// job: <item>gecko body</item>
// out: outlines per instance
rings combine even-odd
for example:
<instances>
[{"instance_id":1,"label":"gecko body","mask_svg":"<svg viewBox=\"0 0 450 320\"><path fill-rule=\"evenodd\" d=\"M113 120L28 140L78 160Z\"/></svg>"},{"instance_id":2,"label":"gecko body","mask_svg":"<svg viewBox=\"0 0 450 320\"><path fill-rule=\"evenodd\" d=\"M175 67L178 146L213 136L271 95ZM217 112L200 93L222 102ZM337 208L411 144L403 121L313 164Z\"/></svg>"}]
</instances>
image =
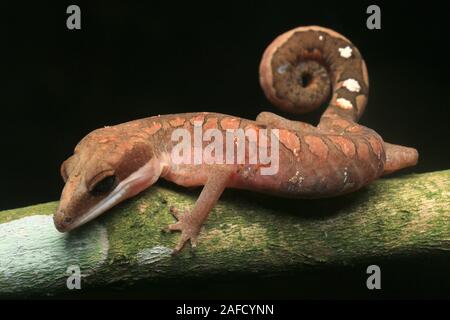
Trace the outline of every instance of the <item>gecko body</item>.
<instances>
[{"instance_id":1,"label":"gecko body","mask_svg":"<svg viewBox=\"0 0 450 320\"><path fill-rule=\"evenodd\" d=\"M222 114L204 112L156 116L94 130L79 142L73 155L62 164L61 171L65 184L58 209L54 216L55 225L59 231L69 231L93 219L118 203L141 192L162 178L183 186L204 186L192 211L181 212L175 208L171 211L179 221L169 226L170 230L181 231L181 239L174 251L179 251L188 240L195 246L202 225L225 188L246 189L285 197L314 198L330 197L355 191L381 176L416 164L419 155L415 149L386 143L376 132L356 123L363 112L367 101L369 84L366 66L357 48L347 39L332 30L320 27L312 26L293 29L275 39L265 52L260 67L260 82L268 99L283 110L299 113L310 111L329 100L328 105L317 127L302 122L289 120L269 112L261 112L255 121ZM179 142L172 136L179 128L193 136L198 129L205 135L214 130L226 136L227 132L240 129L257 133L276 130L277 134L270 139L276 139L278 169L271 174L262 174L262 169L268 165L248 161L255 149L265 148L268 154L273 154L275 148L258 138L251 144L248 137L234 143L233 148L243 144L246 156L243 163L211 163L204 159L199 162L177 163L173 161L173 152ZM195 154L196 148L207 149L210 141L203 140L190 146L190 155ZM231 145L223 143L223 153Z\"/></svg>"}]
</instances>

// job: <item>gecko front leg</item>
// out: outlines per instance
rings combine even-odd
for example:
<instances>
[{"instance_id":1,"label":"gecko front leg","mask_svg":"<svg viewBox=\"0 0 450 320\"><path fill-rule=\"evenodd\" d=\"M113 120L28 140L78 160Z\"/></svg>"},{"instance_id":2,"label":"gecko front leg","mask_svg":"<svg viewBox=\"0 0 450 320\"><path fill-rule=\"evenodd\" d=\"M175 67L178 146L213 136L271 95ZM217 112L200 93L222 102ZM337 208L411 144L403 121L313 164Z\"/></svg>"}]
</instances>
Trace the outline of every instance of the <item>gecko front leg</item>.
<instances>
[{"instance_id":1,"label":"gecko front leg","mask_svg":"<svg viewBox=\"0 0 450 320\"><path fill-rule=\"evenodd\" d=\"M202 226L205 221L226 187L234 171L231 167L222 167L221 169L215 170L210 174L206 183L203 188L201 193L195 204L194 209L189 213L187 209L183 212L177 208L171 208L171 212L178 221L175 223L168 226L168 231L181 231L181 238L174 250L174 254L178 252L183 248L187 241L191 240L191 246L196 247L199 234Z\"/></svg>"}]
</instances>

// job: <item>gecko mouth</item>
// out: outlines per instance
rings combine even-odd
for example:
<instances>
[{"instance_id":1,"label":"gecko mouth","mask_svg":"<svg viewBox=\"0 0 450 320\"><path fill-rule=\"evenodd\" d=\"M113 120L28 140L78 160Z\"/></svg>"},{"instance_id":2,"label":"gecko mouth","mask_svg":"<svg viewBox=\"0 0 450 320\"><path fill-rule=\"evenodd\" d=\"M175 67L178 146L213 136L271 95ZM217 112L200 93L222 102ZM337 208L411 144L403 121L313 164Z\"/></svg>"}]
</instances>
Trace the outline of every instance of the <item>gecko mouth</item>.
<instances>
[{"instance_id":1,"label":"gecko mouth","mask_svg":"<svg viewBox=\"0 0 450 320\"><path fill-rule=\"evenodd\" d=\"M113 191L82 215L76 218L61 231L64 232L70 231L92 220L116 205L121 202L137 194L155 183L159 176L159 174L155 174L155 163L149 162L130 175L129 177L119 183Z\"/></svg>"}]
</instances>

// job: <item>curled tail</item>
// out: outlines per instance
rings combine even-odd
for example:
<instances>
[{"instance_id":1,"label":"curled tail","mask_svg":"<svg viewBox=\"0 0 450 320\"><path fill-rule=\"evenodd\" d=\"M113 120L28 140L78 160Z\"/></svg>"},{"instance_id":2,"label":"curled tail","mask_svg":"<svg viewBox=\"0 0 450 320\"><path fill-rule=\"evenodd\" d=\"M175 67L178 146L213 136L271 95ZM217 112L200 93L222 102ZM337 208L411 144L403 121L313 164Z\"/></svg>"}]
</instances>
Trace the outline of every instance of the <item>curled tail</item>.
<instances>
[{"instance_id":1,"label":"curled tail","mask_svg":"<svg viewBox=\"0 0 450 320\"><path fill-rule=\"evenodd\" d=\"M313 110L322 104L330 101L329 105L324 113L323 117L338 117L350 120L357 121L364 111L367 101L369 89L369 83L366 65L358 49L346 38L333 30L316 26L305 26L296 28L285 33L276 38L265 50L260 66L260 82L265 94L270 101L283 110L295 113L305 113Z\"/></svg>"},{"instance_id":2,"label":"curled tail","mask_svg":"<svg viewBox=\"0 0 450 320\"><path fill-rule=\"evenodd\" d=\"M273 104L286 111L294 113L303 113L308 112L329 101L328 107L322 116L318 129L330 129L334 123L343 123L347 125L358 120L364 111L368 99L369 83L367 68L359 50L346 38L333 30L316 26L306 26L293 29L277 37L265 50L260 66L260 82L266 96ZM418 153L415 149L387 143L382 140L373 130L365 129L365 133L373 138L382 142L383 148L382 156L378 160L383 166L379 173L388 174L403 168L416 165L418 158Z\"/></svg>"}]
</instances>

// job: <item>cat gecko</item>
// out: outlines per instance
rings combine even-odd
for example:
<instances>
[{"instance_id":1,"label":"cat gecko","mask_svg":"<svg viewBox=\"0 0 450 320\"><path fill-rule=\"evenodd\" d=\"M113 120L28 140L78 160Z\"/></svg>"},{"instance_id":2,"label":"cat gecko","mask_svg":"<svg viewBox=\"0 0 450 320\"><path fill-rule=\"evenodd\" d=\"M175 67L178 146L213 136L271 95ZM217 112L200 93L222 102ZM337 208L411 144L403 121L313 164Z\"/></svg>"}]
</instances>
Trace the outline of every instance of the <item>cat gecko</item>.
<instances>
[{"instance_id":1,"label":"cat gecko","mask_svg":"<svg viewBox=\"0 0 450 320\"><path fill-rule=\"evenodd\" d=\"M202 226L225 188L238 188L285 197L310 198L330 197L352 192L361 188L381 176L417 164L418 153L415 149L387 143L375 131L357 123L365 108L368 99L369 83L366 65L358 49L347 39L333 30L316 26L307 26L294 29L281 35L272 42L264 52L260 66L260 82L266 96L272 103L285 111L300 113L311 111L323 104L328 104L317 126L298 121L293 121L269 112L261 112L254 121L217 113L192 113L164 115L141 119L95 130L82 139L75 148L74 154L61 164L61 174L65 182L58 208L54 215L54 222L57 229L62 232L70 231L93 219L124 200L134 196L153 185L160 177L185 187L204 186L192 210L180 208L170 208L177 221L167 227L172 231L181 231L181 238L174 252L179 251L188 241L195 247ZM171 153L177 144L172 135L175 130L184 129L189 133L199 130L205 134L210 128L224 132L238 128L259 130L278 129L278 151L278 172L266 176L261 172L265 165L246 163L213 163L206 161L187 163L174 163ZM257 147L272 148L260 140L256 140ZM245 144L246 152L251 145ZM200 147L194 144L191 149Z\"/></svg>"}]
</instances>

